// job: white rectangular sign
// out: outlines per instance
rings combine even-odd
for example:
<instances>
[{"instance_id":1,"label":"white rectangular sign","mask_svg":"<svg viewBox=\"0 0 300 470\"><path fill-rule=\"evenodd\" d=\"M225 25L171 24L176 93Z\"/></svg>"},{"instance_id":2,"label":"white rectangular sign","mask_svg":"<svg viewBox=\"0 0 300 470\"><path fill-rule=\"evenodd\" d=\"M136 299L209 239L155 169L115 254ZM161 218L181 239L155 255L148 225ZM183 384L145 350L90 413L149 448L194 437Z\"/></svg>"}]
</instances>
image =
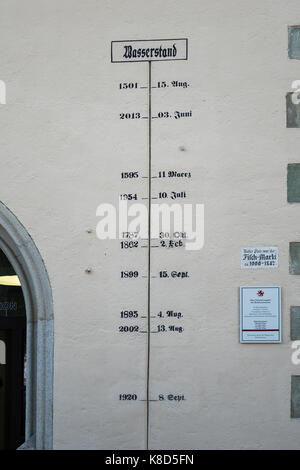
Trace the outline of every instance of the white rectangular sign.
<instances>
[{"instance_id":1,"label":"white rectangular sign","mask_svg":"<svg viewBox=\"0 0 300 470\"><path fill-rule=\"evenodd\" d=\"M185 37L184 39L165 39L143 40L112 41L111 46L111 62L142 62L157 61L180 60L187 60L188 56L188 41Z\"/></svg>"},{"instance_id":2,"label":"white rectangular sign","mask_svg":"<svg viewBox=\"0 0 300 470\"><path fill-rule=\"evenodd\" d=\"M249 247L247 248L241 248L241 268L244 269L250 268L255 269L263 268L267 269L268 268L278 268L278 247Z\"/></svg>"},{"instance_id":3,"label":"white rectangular sign","mask_svg":"<svg viewBox=\"0 0 300 470\"><path fill-rule=\"evenodd\" d=\"M277 286L242 286L240 289L240 343L281 343L281 287Z\"/></svg>"}]
</instances>

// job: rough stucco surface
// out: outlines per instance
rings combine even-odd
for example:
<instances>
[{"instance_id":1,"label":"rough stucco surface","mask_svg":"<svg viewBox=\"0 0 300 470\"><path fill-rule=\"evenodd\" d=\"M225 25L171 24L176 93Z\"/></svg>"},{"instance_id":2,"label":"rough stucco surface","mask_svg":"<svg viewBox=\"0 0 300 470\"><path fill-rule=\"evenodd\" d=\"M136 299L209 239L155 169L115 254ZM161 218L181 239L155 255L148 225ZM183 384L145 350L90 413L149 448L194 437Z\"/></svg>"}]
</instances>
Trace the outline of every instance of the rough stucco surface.
<instances>
[{"instance_id":1,"label":"rough stucco surface","mask_svg":"<svg viewBox=\"0 0 300 470\"><path fill-rule=\"evenodd\" d=\"M7 105L0 108L1 199L18 217L32 236L45 261L53 290L55 325L54 424L54 447L59 449L78 448L108 448L131 449L145 447L145 405L120 404L117 399L119 393L135 391L142 395L145 389L145 338L122 340L117 331L121 297L131 303L133 294L119 280L120 267L129 263L119 253L118 242L101 242L85 231L96 226L95 208L102 202L117 202L120 190L119 175L127 160L133 168L143 158L145 172L147 167L147 144L142 128L120 126L117 117L119 112L140 107L141 98L120 97L117 89L120 81L146 80L146 65L110 64L110 40L138 38L189 37L190 51L188 62L163 64L152 67L154 79L186 78L192 83L188 94L165 98L165 109L176 104L193 108L193 119L179 128L156 127L153 154L157 168L163 159L165 168L183 166L194 170L190 191L194 201L205 204L205 245L202 251L187 254L185 260L166 259L165 268L189 265L192 281L177 295L173 285L163 292L157 287L154 307L158 308L161 296L176 298L176 306L186 310L185 335L179 340L156 340L152 363L152 392L184 391L188 400L181 406L161 405L151 407L151 448L290 449L299 448L300 422L290 418L291 396L291 376L299 373L299 366L292 365L289 332L289 305L299 305L299 277L289 275L289 240L300 241L299 205L287 203L287 164L299 161L300 130L286 128L285 96L293 80L299 79L299 62L288 58L288 25L300 22L300 4L298 0L207 1L135 0L51 0L0 0L0 37L1 79L7 83ZM283 343L279 345L241 345L238 340L238 285L279 285L283 287ZM272 270L240 270L241 246L279 246L279 268ZM145 308L145 286L139 283L134 298L136 306ZM141 255L133 262L142 269L146 259ZM185 161L177 148L186 146ZM90 276L83 272L89 265L94 269ZM161 266L156 256L153 270Z\"/></svg>"}]
</instances>

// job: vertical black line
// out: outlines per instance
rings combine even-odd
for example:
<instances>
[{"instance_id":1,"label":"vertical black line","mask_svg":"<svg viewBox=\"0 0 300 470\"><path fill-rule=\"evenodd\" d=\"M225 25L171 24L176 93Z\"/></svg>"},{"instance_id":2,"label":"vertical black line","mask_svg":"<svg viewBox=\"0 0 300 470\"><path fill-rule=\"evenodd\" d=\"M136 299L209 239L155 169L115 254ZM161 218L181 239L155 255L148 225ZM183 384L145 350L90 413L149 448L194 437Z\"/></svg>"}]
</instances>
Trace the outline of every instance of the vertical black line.
<instances>
[{"instance_id":1,"label":"vertical black line","mask_svg":"<svg viewBox=\"0 0 300 470\"><path fill-rule=\"evenodd\" d=\"M151 171L152 150L151 146L152 142L152 119L151 94L152 78L151 61L149 61L148 72L148 290L147 321L148 325L147 344L147 428L146 447L149 451L150 423L150 349L151 327L150 316L151 318L151 199L152 193L151 182L152 184Z\"/></svg>"}]
</instances>

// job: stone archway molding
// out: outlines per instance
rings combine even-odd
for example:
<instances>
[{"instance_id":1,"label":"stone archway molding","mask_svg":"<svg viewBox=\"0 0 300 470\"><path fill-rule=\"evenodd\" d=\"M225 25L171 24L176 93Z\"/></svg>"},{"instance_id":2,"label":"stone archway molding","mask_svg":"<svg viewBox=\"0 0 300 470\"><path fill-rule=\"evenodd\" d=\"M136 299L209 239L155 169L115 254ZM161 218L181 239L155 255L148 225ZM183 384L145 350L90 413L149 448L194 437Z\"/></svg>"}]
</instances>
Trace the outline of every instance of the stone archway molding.
<instances>
[{"instance_id":1,"label":"stone archway molding","mask_svg":"<svg viewBox=\"0 0 300 470\"><path fill-rule=\"evenodd\" d=\"M27 366L26 401L26 440L21 449L52 449L53 441L53 305L51 288L49 278L42 258L32 238L21 223L5 204L0 201L0 247L6 255L19 277L21 282L26 305L27 325Z\"/></svg>"}]
</instances>

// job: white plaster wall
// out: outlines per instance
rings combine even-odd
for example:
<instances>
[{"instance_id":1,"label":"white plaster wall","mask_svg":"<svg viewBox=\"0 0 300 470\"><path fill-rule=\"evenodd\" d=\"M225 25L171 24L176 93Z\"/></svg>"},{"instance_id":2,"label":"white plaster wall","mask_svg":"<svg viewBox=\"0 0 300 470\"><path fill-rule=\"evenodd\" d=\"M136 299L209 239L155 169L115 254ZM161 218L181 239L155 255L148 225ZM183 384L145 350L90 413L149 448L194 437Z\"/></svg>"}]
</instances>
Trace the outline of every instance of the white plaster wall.
<instances>
[{"instance_id":1,"label":"white plaster wall","mask_svg":"<svg viewBox=\"0 0 300 470\"><path fill-rule=\"evenodd\" d=\"M299 446L300 421L290 419L290 375L299 373L299 367L292 366L289 336L289 305L299 305L299 278L288 274L288 241L300 241L299 206L286 203L286 165L299 161L300 130L285 128L285 95L292 81L300 78L300 63L287 58L287 25L300 23L300 3L296 0L185 0L122 0L0 0L0 78L7 83L7 105L0 107L1 199L18 217L32 236L45 261L53 288L55 323L54 444L57 449L81 448L142 449L145 445L145 408L143 403L134 406L117 402L118 393L135 390L142 395L145 389L145 337L122 340L117 332L119 304L133 302L143 310L146 300L146 284L141 281L134 292L119 281L120 266L133 265L143 269L146 253L130 260L119 252L118 242L102 242L85 230L96 227L96 207L102 202L117 202L120 189L119 175L126 160L132 167L147 168L147 142L142 128L121 126L117 113L129 109L146 108L147 98L119 95L118 83L132 78L147 81L147 64L110 64L110 40L189 37L189 62L153 64L153 79L178 77L188 79L192 85L188 93L176 97L181 106L193 109L193 119L179 127L154 127L153 159L155 168L160 166L192 168L193 180L189 189L193 201L205 204L205 246L202 251L175 258L166 256L164 267L188 267L192 278L183 291L174 294L174 286L154 286L154 308L175 295L176 304L187 312L184 337L164 343L161 337L152 342L152 394L175 390L186 393L187 401L181 407L151 405L151 448L256 448L293 449ZM283 345L240 345L238 339L238 286L261 284L283 286ZM279 246L279 270L240 270L240 247ZM166 95L164 109L173 104L175 97ZM160 256L153 259L153 269L161 269ZM187 148L183 158L178 149L181 144ZM94 269L90 276L84 272L89 265ZM161 103L157 100L154 104L156 111Z\"/></svg>"}]
</instances>

